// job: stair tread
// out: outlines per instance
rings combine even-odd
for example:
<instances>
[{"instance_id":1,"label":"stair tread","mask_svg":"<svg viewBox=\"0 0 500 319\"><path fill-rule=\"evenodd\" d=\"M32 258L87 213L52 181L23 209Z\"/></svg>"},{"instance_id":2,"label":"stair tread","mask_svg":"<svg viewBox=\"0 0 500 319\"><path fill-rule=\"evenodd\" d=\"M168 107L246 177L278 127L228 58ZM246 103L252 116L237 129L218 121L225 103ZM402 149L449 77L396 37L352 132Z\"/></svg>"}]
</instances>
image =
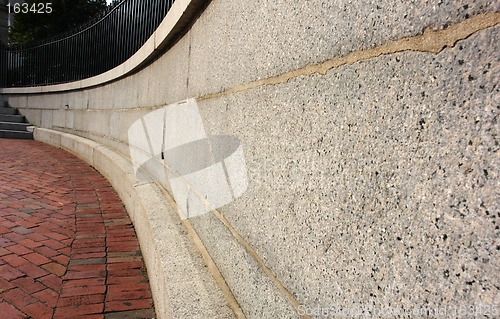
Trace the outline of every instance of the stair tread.
<instances>
[{"instance_id":1,"label":"stair tread","mask_svg":"<svg viewBox=\"0 0 500 319\"><path fill-rule=\"evenodd\" d=\"M10 115L0 114L0 121L9 123L28 123L23 115Z\"/></svg>"},{"instance_id":2,"label":"stair tread","mask_svg":"<svg viewBox=\"0 0 500 319\"><path fill-rule=\"evenodd\" d=\"M6 132L21 133L29 133L31 134L32 132L27 131L11 130L1 130L0 128L0 132Z\"/></svg>"},{"instance_id":3,"label":"stair tread","mask_svg":"<svg viewBox=\"0 0 500 319\"><path fill-rule=\"evenodd\" d=\"M22 125L31 126L31 124L29 123L14 123L10 122L0 121L0 124L13 124Z\"/></svg>"},{"instance_id":4,"label":"stair tread","mask_svg":"<svg viewBox=\"0 0 500 319\"><path fill-rule=\"evenodd\" d=\"M20 115L10 115L0 114L0 119L1 117L3 122L10 120L8 119L17 119L24 118L24 116Z\"/></svg>"},{"instance_id":5,"label":"stair tread","mask_svg":"<svg viewBox=\"0 0 500 319\"><path fill-rule=\"evenodd\" d=\"M0 138L23 139L33 139L34 133L28 129L31 125L27 120L25 116L19 113L17 109L11 107L4 102L0 109Z\"/></svg>"},{"instance_id":6,"label":"stair tread","mask_svg":"<svg viewBox=\"0 0 500 319\"><path fill-rule=\"evenodd\" d=\"M0 130L0 138L15 139L28 139L32 140L33 138L33 133L29 132L8 131L4 131Z\"/></svg>"}]
</instances>

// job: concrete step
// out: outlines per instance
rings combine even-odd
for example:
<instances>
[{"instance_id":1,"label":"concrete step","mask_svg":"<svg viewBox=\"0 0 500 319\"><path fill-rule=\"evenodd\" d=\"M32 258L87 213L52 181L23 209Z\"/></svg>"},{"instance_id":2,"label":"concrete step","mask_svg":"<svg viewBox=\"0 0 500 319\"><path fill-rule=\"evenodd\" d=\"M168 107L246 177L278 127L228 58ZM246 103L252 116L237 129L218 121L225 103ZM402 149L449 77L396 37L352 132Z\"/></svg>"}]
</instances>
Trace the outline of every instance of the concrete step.
<instances>
[{"instance_id":1,"label":"concrete step","mask_svg":"<svg viewBox=\"0 0 500 319\"><path fill-rule=\"evenodd\" d=\"M0 114L7 115L17 115L18 113L17 109L5 107L0 107Z\"/></svg>"},{"instance_id":2,"label":"concrete step","mask_svg":"<svg viewBox=\"0 0 500 319\"><path fill-rule=\"evenodd\" d=\"M10 107L4 102L3 105L0 109L0 138L23 139L33 139L33 132L28 131L29 124L24 116L19 114L18 110Z\"/></svg>"},{"instance_id":3,"label":"concrete step","mask_svg":"<svg viewBox=\"0 0 500 319\"><path fill-rule=\"evenodd\" d=\"M25 120L24 116L20 115L12 115L0 114L0 122L6 122L17 123L21 123L25 122Z\"/></svg>"},{"instance_id":4,"label":"concrete step","mask_svg":"<svg viewBox=\"0 0 500 319\"><path fill-rule=\"evenodd\" d=\"M0 130L6 130L23 131L27 131L27 127L31 125L28 123L20 123L4 122L0 122Z\"/></svg>"},{"instance_id":5,"label":"concrete step","mask_svg":"<svg viewBox=\"0 0 500 319\"><path fill-rule=\"evenodd\" d=\"M0 138L20 139L33 139L33 133L31 132L24 131L4 130L0 130Z\"/></svg>"}]
</instances>

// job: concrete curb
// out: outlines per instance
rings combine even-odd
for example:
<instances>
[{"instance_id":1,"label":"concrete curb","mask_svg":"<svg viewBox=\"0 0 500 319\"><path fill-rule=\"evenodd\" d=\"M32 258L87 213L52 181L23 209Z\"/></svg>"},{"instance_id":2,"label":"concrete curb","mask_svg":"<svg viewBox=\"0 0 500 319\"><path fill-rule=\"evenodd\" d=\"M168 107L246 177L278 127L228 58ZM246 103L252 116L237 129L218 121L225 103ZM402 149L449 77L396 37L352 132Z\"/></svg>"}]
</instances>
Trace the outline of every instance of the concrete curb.
<instances>
[{"instance_id":1,"label":"concrete curb","mask_svg":"<svg viewBox=\"0 0 500 319\"><path fill-rule=\"evenodd\" d=\"M202 257L187 234L177 213L162 193L161 189L154 182L147 182L136 180L131 160L123 155L116 152L93 141L70 134L42 128L35 128L34 133L35 140L66 150L84 160L102 174L112 185L122 200L134 225L147 269L156 311L158 318L195 318L234 317L232 312L215 281L207 269Z\"/></svg>"}]
</instances>

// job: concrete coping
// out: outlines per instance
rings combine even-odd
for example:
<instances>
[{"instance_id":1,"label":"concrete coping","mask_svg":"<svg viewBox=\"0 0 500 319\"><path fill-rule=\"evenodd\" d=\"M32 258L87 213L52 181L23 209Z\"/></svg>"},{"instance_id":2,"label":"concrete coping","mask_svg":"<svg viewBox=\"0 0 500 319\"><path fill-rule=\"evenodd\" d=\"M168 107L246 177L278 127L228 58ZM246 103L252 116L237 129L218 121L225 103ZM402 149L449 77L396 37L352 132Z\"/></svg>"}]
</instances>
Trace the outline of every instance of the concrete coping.
<instances>
[{"instance_id":1,"label":"concrete coping","mask_svg":"<svg viewBox=\"0 0 500 319\"><path fill-rule=\"evenodd\" d=\"M164 19L156 30L141 48L131 57L123 63L116 67L106 72L93 77L67 83L52 85L31 87L13 88L0 88L0 94L34 94L71 91L93 87L105 84L130 75L143 68L153 60L176 36L189 21L198 8L203 4L204 0L176 0Z\"/></svg>"}]
</instances>

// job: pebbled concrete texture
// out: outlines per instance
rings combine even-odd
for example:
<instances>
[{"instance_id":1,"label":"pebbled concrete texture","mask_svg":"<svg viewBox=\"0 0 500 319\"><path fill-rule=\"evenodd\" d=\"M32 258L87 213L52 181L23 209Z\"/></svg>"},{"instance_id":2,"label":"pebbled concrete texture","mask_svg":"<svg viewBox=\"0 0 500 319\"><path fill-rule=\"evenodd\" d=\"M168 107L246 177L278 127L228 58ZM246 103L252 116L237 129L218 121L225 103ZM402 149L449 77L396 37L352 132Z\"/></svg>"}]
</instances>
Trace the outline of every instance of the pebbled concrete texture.
<instances>
[{"instance_id":1,"label":"pebbled concrete texture","mask_svg":"<svg viewBox=\"0 0 500 319\"><path fill-rule=\"evenodd\" d=\"M481 0L477 1L397 1L392 0L376 1L352 1L348 0L334 1L315 0L309 1L280 1L258 0L249 5L245 0L222 0L213 2L207 9L192 30L191 56L193 63L190 70L189 96L199 96L213 91L217 92L236 85L284 73L312 63L318 63L335 56L343 56L350 52L364 50L394 40L419 34L426 28L439 29L479 13L499 11L500 7L498 1Z\"/></svg>"},{"instance_id":2,"label":"pebbled concrete texture","mask_svg":"<svg viewBox=\"0 0 500 319\"><path fill-rule=\"evenodd\" d=\"M209 134L233 134L244 142L250 185L244 196L221 210L242 236L247 239L277 276L307 309L328 308L358 309L371 306L380 308L389 305L409 312L421 307L448 307L448 313L465 305L498 305L499 262L498 141L498 27L474 35L437 55L411 52L389 55L332 70L325 76L300 77L278 86L267 86L219 99L202 101L200 107Z\"/></svg>"},{"instance_id":3,"label":"pebbled concrete texture","mask_svg":"<svg viewBox=\"0 0 500 319\"><path fill-rule=\"evenodd\" d=\"M214 215L203 215L190 220L248 319L308 315L321 319L321 310L354 312L372 307L371 316L389 306L403 318L428 309L440 310L430 316L469 318L471 305L479 316L498 308L499 257L498 144L499 27L484 28L437 54L411 51L385 54L329 70L326 74L301 75L275 85L270 82L235 93L229 90L219 96L211 94L261 79L421 33L427 28L441 29L483 12L499 12L499 1L367 1L351 3L347 1L257 1L251 5L242 1L213 0L183 38L149 67L129 77L101 87L76 92L9 96L9 104L19 107L32 123L87 138L128 156L128 129L136 120L161 107L191 97L199 97L197 102L208 135L232 135L242 142L250 185L243 196L219 210L291 294L289 300L246 248L234 238ZM142 219L140 229L148 234L147 209L131 196L132 168L120 172L118 157L74 144L64 136L50 134L40 139L67 147L109 168L108 176L130 210L132 220ZM160 271L152 282L153 294L162 289L176 295L167 284L168 272ZM157 254L144 252L146 262L159 265L169 264ZM148 233L168 250L172 244L163 233ZM291 313L292 298L300 304L295 314ZM160 309L169 309L168 301L156 302ZM223 303L217 294L214 304Z\"/></svg>"},{"instance_id":4,"label":"pebbled concrete texture","mask_svg":"<svg viewBox=\"0 0 500 319\"><path fill-rule=\"evenodd\" d=\"M233 236L227 228L212 214L207 214L190 220L204 244L220 270L247 318L300 318L297 312L284 296L282 296L277 288L260 267L253 257L247 252Z\"/></svg>"}]
</instances>

